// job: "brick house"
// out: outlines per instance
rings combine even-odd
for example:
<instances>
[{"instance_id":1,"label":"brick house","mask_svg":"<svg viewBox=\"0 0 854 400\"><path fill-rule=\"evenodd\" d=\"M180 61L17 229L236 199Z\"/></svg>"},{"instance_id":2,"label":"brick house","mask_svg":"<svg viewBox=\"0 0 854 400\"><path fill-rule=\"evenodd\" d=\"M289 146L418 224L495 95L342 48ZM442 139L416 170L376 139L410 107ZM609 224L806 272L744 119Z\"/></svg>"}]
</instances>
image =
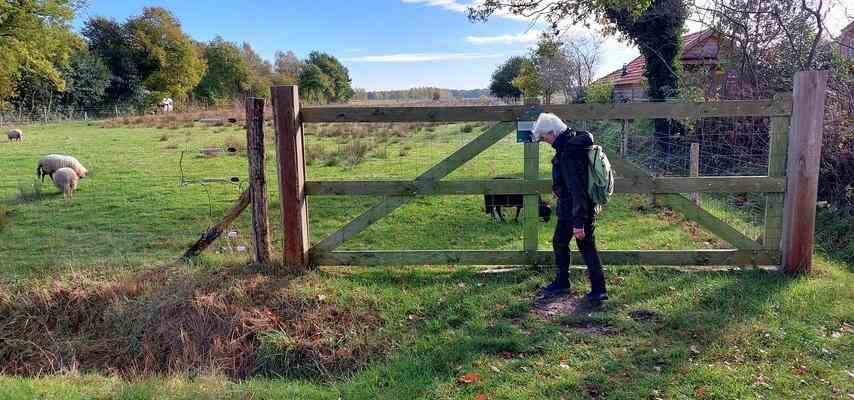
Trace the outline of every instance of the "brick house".
<instances>
[{"instance_id":1,"label":"brick house","mask_svg":"<svg viewBox=\"0 0 854 400\"><path fill-rule=\"evenodd\" d=\"M692 33L683 36L683 48L681 60L685 72L695 72L700 71L701 83L705 88L705 95L709 97L734 98L740 97L743 86L739 85L733 73L726 72L719 64L719 56L722 48L720 39L718 35L709 30ZM617 99L623 101L647 101L647 90L644 79L645 66L646 62L643 56L639 56L621 68L601 78L597 82L612 82L614 86L614 94ZM699 81L692 84L700 84Z\"/></svg>"},{"instance_id":2,"label":"brick house","mask_svg":"<svg viewBox=\"0 0 854 400\"><path fill-rule=\"evenodd\" d=\"M839 36L840 48L840 52L845 56L850 59L854 59L854 20L842 30Z\"/></svg>"}]
</instances>

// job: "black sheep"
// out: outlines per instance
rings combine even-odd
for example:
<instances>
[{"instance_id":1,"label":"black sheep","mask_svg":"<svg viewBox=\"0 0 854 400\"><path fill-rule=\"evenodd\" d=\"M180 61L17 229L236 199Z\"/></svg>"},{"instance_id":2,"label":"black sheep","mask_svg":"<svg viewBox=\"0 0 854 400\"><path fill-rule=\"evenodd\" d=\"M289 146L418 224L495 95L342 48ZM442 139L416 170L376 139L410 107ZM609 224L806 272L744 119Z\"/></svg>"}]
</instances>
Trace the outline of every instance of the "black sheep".
<instances>
[{"instance_id":1,"label":"black sheep","mask_svg":"<svg viewBox=\"0 0 854 400\"><path fill-rule=\"evenodd\" d=\"M506 222L501 210L502 207L512 207L516 208L516 213L514 221L518 222L519 215L524 203L524 194L484 194L485 213L492 216L493 220L499 220L502 222ZM543 222L549 222L552 212L550 205L542 200L541 196L538 196L538 201L539 207L538 212L539 216Z\"/></svg>"}]
</instances>

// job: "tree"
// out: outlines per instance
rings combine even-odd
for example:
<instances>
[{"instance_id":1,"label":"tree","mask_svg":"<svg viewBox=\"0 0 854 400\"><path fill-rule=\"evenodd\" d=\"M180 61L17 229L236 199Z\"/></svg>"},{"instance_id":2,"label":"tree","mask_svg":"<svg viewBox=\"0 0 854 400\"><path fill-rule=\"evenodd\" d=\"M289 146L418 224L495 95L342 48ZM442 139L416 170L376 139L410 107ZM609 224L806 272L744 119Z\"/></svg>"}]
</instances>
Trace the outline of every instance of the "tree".
<instances>
[{"instance_id":1,"label":"tree","mask_svg":"<svg viewBox=\"0 0 854 400\"><path fill-rule=\"evenodd\" d=\"M239 97L250 88L251 72L244 59L240 48L235 44L224 40L218 36L204 47L204 54L207 65L207 70L198 85L193 91L196 95L214 104Z\"/></svg>"},{"instance_id":2,"label":"tree","mask_svg":"<svg viewBox=\"0 0 854 400\"><path fill-rule=\"evenodd\" d=\"M353 96L352 82L350 78L348 69L341 64L335 57L321 52L315 51L310 53L305 65L312 65L317 66L326 77L330 84L325 94L326 100L332 102L345 102Z\"/></svg>"},{"instance_id":3,"label":"tree","mask_svg":"<svg viewBox=\"0 0 854 400\"><path fill-rule=\"evenodd\" d=\"M523 94L525 98L529 98L536 97L542 94L542 82L533 63L530 60L524 59L519 74L512 82L513 86L520 90Z\"/></svg>"},{"instance_id":4,"label":"tree","mask_svg":"<svg viewBox=\"0 0 854 400\"><path fill-rule=\"evenodd\" d=\"M129 19L125 25L125 29L130 33L135 47L145 52L146 58L145 69L151 70L144 80L146 86L150 91L166 93L177 98L184 98L200 81L205 71L206 66L197 48L189 37L182 31L180 23L168 10L160 7L144 7L142 15Z\"/></svg>"},{"instance_id":5,"label":"tree","mask_svg":"<svg viewBox=\"0 0 854 400\"><path fill-rule=\"evenodd\" d=\"M513 85L513 80L519 75L525 58L518 56L510 58L497 68L493 74L489 89L491 94L506 101L517 101L522 96L522 92L518 88Z\"/></svg>"},{"instance_id":6,"label":"tree","mask_svg":"<svg viewBox=\"0 0 854 400\"><path fill-rule=\"evenodd\" d=\"M110 72L103 60L86 49L81 49L72 54L70 63L63 72L63 76L66 83L66 90L62 95L64 104L73 109L91 109L104 103L104 97L111 82Z\"/></svg>"},{"instance_id":7,"label":"tree","mask_svg":"<svg viewBox=\"0 0 854 400\"><path fill-rule=\"evenodd\" d=\"M106 103L118 104L138 104L142 102L145 90L143 82L152 69L144 51L134 45L133 38L123 25L113 20L100 17L93 17L86 21L82 30L82 35L86 38L90 52L102 60L110 72L110 81L105 94Z\"/></svg>"},{"instance_id":8,"label":"tree","mask_svg":"<svg viewBox=\"0 0 854 400\"><path fill-rule=\"evenodd\" d=\"M484 21L497 12L509 12L515 15L536 18L543 18L557 31L562 22L583 23L591 17L606 23L605 30L609 33L620 33L637 45L646 62L645 74L649 85L648 93L650 99L658 101L664 100L678 92L681 67L679 60L683 27L688 14L688 8L686 0L484 0L475 6L468 8L469 18L474 21ZM657 134L667 135L672 131L669 120L658 119L655 124Z\"/></svg>"},{"instance_id":9,"label":"tree","mask_svg":"<svg viewBox=\"0 0 854 400\"><path fill-rule=\"evenodd\" d=\"M750 83L750 87L759 93L745 93L754 96L761 94L769 96L778 91L788 91L791 87L791 79L796 71L820 68L829 64L831 43L826 42L827 34L823 24L830 9L821 1L801 0L767 0L759 2L746 0L711 0L696 7L697 11L693 18L710 28L723 39L728 55L723 66L726 70L736 71L739 79Z\"/></svg>"},{"instance_id":10,"label":"tree","mask_svg":"<svg viewBox=\"0 0 854 400\"><path fill-rule=\"evenodd\" d=\"M0 102L14 96L17 90L19 81L24 73L47 82L54 88L61 91L66 86L60 69L66 64L74 48L78 48L82 45L77 35L72 32L70 26L80 2L71 0L17 0L0 2Z\"/></svg>"},{"instance_id":11,"label":"tree","mask_svg":"<svg viewBox=\"0 0 854 400\"><path fill-rule=\"evenodd\" d=\"M541 81L541 91L544 98L544 104L551 104L551 100L554 93L566 86L568 65L568 61L565 56L561 51L561 44L554 35L544 32L541 36L536 46L532 52L531 58L532 62Z\"/></svg>"},{"instance_id":12,"label":"tree","mask_svg":"<svg viewBox=\"0 0 854 400\"><path fill-rule=\"evenodd\" d=\"M269 97L270 92L270 88L273 84L273 65L259 56L254 50L248 42L244 42L241 51L242 57L250 72L249 90L251 96Z\"/></svg>"},{"instance_id":13,"label":"tree","mask_svg":"<svg viewBox=\"0 0 854 400\"><path fill-rule=\"evenodd\" d=\"M304 66L304 65L292 51L284 52L278 50L275 54L275 75L274 79L275 83L280 85L291 84L296 84L300 79Z\"/></svg>"},{"instance_id":14,"label":"tree","mask_svg":"<svg viewBox=\"0 0 854 400\"><path fill-rule=\"evenodd\" d=\"M596 75L596 71L601 61L602 54L601 50L602 44L602 39L596 35L592 34L578 34L562 38L562 50L569 62L569 66L574 69L570 73L574 85L579 88L584 88L590 86L594 81Z\"/></svg>"},{"instance_id":15,"label":"tree","mask_svg":"<svg viewBox=\"0 0 854 400\"><path fill-rule=\"evenodd\" d=\"M330 80L317 65L307 63L299 78L300 94L303 99L310 103L324 103L328 101L327 93L331 92L334 86Z\"/></svg>"}]
</instances>

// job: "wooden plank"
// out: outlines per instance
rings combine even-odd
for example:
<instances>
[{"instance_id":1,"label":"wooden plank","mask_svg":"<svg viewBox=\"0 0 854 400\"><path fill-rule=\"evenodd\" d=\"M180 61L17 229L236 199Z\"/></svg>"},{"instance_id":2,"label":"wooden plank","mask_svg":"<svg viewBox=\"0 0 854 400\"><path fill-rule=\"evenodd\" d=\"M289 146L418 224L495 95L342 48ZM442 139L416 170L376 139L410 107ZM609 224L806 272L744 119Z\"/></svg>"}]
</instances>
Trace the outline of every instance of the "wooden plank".
<instances>
[{"instance_id":1,"label":"wooden plank","mask_svg":"<svg viewBox=\"0 0 854 400\"><path fill-rule=\"evenodd\" d=\"M678 194L666 194L661 196L659 200L665 205L680 213L687 219L694 221L707 230L739 249L754 249L758 247L758 243L750 239L728 224L696 205L688 199Z\"/></svg>"},{"instance_id":2,"label":"wooden plank","mask_svg":"<svg viewBox=\"0 0 854 400\"><path fill-rule=\"evenodd\" d=\"M785 198L782 240L781 238L783 268L787 273L794 274L807 273L811 272L814 239L818 177L822 142L825 95L827 85L828 71L807 71L796 73L793 94L794 107L789 134L787 165L787 190Z\"/></svg>"},{"instance_id":3,"label":"wooden plank","mask_svg":"<svg viewBox=\"0 0 854 400\"><path fill-rule=\"evenodd\" d=\"M312 196L396 196L506 194L551 194L551 180L539 179L531 182L519 179L495 179L495 180L453 181L308 181L305 185L306 194ZM786 181L781 177L745 176L743 177L699 177L615 178L615 193L686 193L690 192L711 193L741 193L745 192L768 193L783 193Z\"/></svg>"},{"instance_id":4,"label":"wooden plank","mask_svg":"<svg viewBox=\"0 0 854 400\"><path fill-rule=\"evenodd\" d=\"M259 98L248 98L245 103L247 134L247 151L249 174L249 187L252 209L252 228L255 262L262 265L270 264L272 260L271 240L268 213L268 196L266 180L266 154L264 138L264 115L265 99Z\"/></svg>"},{"instance_id":5,"label":"wooden plank","mask_svg":"<svg viewBox=\"0 0 854 400\"><path fill-rule=\"evenodd\" d=\"M310 242L306 198L304 190L305 172L302 123L299 118L300 114L299 92L297 86L277 86L270 89L272 93L273 117L276 132L277 166L284 242L283 259L285 265L303 268L308 266Z\"/></svg>"},{"instance_id":6,"label":"wooden plank","mask_svg":"<svg viewBox=\"0 0 854 400\"><path fill-rule=\"evenodd\" d=\"M700 150L699 143L693 142L695 143L691 143L690 150L690 170L689 175L692 177L699 177L700 154ZM700 206L700 193L695 191L690 194L690 198L692 202L696 205Z\"/></svg>"},{"instance_id":7,"label":"wooden plank","mask_svg":"<svg viewBox=\"0 0 854 400\"><path fill-rule=\"evenodd\" d=\"M538 251L532 254L525 251L492 251L488 250L458 251L424 250L420 251L338 251L316 254L312 260L314 264L322 266L371 266L394 265L529 265L533 260L535 265L554 265L553 253L549 251ZM681 266L754 266L775 265L779 257L779 251L762 249L760 250L680 250L628 251L599 251L604 265L646 265Z\"/></svg>"},{"instance_id":8,"label":"wooden plank","mask_svg":"<svg viewBox=\"0 0 854 400\"><path fill-rule=\"evenodd\" d=\"M749 101L704 102L696 103L641 103L544 105L544 111L554 113L567 120L622 119L681 118L732 117L747 116L788 116L791 112L791 102L767 100ZM504 106L417 107L350 107L342 106L308 107L302 109L302 120L307 123L330 122L462 122L485 121L514 121L521 117L528 106L524 105Z\"/></svg>"},{"instance_id":9,"label":"wooden plank","mask_svg":"<svg viewBox=\"0 0 854 400\"><path fill-rule=\"evenodd\" d=\"M432 183L440 180L477 155L502 139L513 129L511 124L505 123L499 123L456 151L415 179L416 183ZM314 246L311 251L316 252L327 252L333 250L377 221L413 199L411 196L393 196L385 199L355 219Z\"/></svg>"},{"instance_id":10,"label":"wooden plank","mask_svg":"<svg viewBox=\"0 0 854 400\"><path fill-rule=\"evenodd\" d=\"M790 117L772 117L769 137L768 176L785 178L786 172L786 160L788 148L788 140L790 121ZM779 250L781 245L784 198L784 193L770 193L766 195L765 220L763 243L763 247ZM778 94L775 99L782 96Z\"/></svg>"},{"instance_id":11,"label":"wooden plank","mask_svg":"<svg viewBox=\"0 0 854 400\"><path fill-rule=\"evenodd\" d=\"M529 253L534 252L538 249L539 239L539 195L535 194L528 194L523 197L523 210L524 214L523 227L523 249ZM524 156L523 177L525 182L535 182L539 180L539 143L526 143L524 146Z\"/></svg>"},{"instance_id":12,"label":"wooden plank","mask_svg":"<svg viewBox=\"0 0 854 400\"><path fill-rule=\"evenodd\" d=\"M221 220L214 225L210 227L202 234L200 238L189 247L182 256L180 260L189 260L196 256L206 249L221 236L221 235L237 218L245 209L249 207L251 200L249 190L245 190L241 195L237 201Z\"/></svg>"}]
</instances>

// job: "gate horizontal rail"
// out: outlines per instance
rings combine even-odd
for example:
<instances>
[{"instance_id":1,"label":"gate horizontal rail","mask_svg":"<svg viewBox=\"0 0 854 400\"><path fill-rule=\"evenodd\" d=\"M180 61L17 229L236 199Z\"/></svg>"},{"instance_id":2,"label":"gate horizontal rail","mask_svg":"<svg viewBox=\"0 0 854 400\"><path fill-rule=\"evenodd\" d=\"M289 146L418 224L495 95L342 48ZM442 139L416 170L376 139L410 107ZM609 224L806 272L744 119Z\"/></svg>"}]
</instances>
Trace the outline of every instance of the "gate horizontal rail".
<instances>
[{"instance_id":1,"label":"gate horizontal rail","mask_svg":"<svg viewBox=\"0 0 854 400\"><path fill-rule=\"evenodd\" d=\"M437 181L306 181L305 186L306 194L312 196L404 196L502 194L551 194L552 180L529 181L520 179L495 179L493 180ZM737 176L733 177L662 177L646 179L637 177L615 179L615 193L646 193L659 194L696 192L719 193L741 193L745 192L768 193L783 193L785 189L785 179L761 176Z\"/></svg>"},{"instance_id":2,"label":"gate horizontal rail","mask_svg":"<svg viewBox=\"0 0 854 400\"><path fill-rule=\"evenodd\" d=\"M663 118L755 117L790 116L793 102L789 96L777 99L742 101L675 103L662 102L652 103L586 104L544 105L544 110L569 120L636 119ZM330 106L306 107L301 109L301 119L303 123L338 122L467 122L490 121L513 121L521 118L527 109L525 105L505 106L397 107L345 107Z\"/></svg>"},{"instance_id":3,"label":"gate horizontal rail","mask_svg":"<svg viewBox=\"0 0 854 400\"><path fill-rule=\"evenodd\" d=\"M552 251L538 251L534 252L516 251L466 250L457 251L435 250L407 250L405 251L335 251L318 253L312 259L318 266L362 266L385 265L517 265L552 265L554 261ZM634 251L599 251L603 264L608 265L666 265L677 266L681 265L704 266L767 266L779 264L780 251L763 249L753 250L725 250L656 250Z\"/></svg>"}]
</instances>

